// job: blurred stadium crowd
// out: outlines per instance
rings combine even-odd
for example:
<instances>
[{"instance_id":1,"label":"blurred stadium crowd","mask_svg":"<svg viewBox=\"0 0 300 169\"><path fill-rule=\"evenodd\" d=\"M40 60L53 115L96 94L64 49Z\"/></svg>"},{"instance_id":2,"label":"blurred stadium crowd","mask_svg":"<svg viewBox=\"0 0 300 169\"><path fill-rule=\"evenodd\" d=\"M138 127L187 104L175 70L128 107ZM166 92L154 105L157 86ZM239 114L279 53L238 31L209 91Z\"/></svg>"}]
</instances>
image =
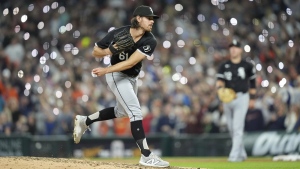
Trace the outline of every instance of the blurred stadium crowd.
<instances>
[{"instance_id":1,"label":"blurred stadium crowd","mask_svg":"<svg viewBox=\"0 0 300 169\"><path fill-rule=\"evenodd\" d=\"M222 113L222 106L216 96L215 85L217 66L228 57L227 46L232 39L239 39L245 47L244 57L255 64L257 72L258 99L250 104L245 123L245 132L279 130L290 132L300 130L300 21L300 1L296 0L181 0L100 0L76 0L60 1L48 0L43 1L35 0L1 0L0 11L0 132L9 135L13 133L29 133L37 135L71 134L73 129L73 119L76 114L88 115L106 107L115 105L115 99L107 87L104 77L91 77L91 70L98 66L103 66L109 64L109 56L100 61L91 56L94 43L100 39L112 28L130 24L130 18L135 7L142 4L151 6L161 17L155 24L153 32L157 39L158 45L152 58L144 61L139 83L139 97L144 117L143 123L147 134L164 133L174 135L182 133L194 134L227 132L226 121ZM96 136L119 135L117 136L130 135L129 119L123 118L93 124L90 134Z\"/></svg>"}]
</instances>

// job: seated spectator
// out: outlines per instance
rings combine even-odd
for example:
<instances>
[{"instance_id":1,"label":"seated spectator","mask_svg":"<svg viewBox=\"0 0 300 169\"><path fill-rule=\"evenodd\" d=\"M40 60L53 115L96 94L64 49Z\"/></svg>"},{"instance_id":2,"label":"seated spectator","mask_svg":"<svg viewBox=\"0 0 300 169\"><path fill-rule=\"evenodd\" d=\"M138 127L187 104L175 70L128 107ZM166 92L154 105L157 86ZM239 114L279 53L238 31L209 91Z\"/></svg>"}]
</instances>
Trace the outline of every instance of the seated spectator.
<instances>
[{"instance_id":1,"label":"seated spectator","mask_svg":"<svg viewBox=\"0 0 300 169\"><path fill-rule=\"evenodd\" d=\"M245 132L249 132L260 131L264 130L264 122L262 110L255 108L255 100L250 100L249 105L249 107L246 115L245 122L245 129L244 127Z\"/></svg>"}]
</instances>

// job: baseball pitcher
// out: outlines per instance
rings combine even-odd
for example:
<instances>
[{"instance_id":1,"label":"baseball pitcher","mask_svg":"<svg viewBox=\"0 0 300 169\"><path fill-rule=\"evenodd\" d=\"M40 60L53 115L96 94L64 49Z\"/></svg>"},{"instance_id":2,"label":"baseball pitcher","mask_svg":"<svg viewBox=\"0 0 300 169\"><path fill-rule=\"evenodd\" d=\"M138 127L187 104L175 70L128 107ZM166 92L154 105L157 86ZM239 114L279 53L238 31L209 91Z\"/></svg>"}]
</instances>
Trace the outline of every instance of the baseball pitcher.
<instances>
[{"instance_id":1,"label":"baseball pitcher","mask_svg":"<svg viewBox=\"0 0 300 169\"><path fill-rule=\"evenodd\" d=\"M96 43L92 54L95 57L101 58L108 55L111 55L111 65L107 67L99 67L92 70L92 73L99 76L105 75L107 83L116 98L117 102L116 106L107 108L88 116L84 116L76 115L73 137L75 143L79 143L82 136L93 122L125 117L129 117L131 125L131 129L132 135L141 152L141 157L139 162L141 165L157 167L169 167L169 162L163 160L150 151L146 139L142 123L142 113L140 104L137 95L137 81L142 65L142 60L152 55L157 44L156 39L151 32L154 21L158 16L153 14L152 8L148 6L140 6L135 9L131 23L131 25L118 28L111 31L102 39Z\"/></svg>"},{"instance_id":2,"label":"baseball pitcher","mask_svg":"<svg viewBox=\"0 0 300 169\"><path fill-rule=\"evenodd\" d=\"M228 129L230 133L232 140L232 147L229 156L228 161L233 162L243 161L247 159L247 155L244 147L243 140L245 118L248 108L249 103L249 99L255 99L256 91L255 87L256 83L256 79L255 70L254 66L250 63L242 59L242 54L243 50L240 43L235 40L229 45L230 60L220 65L217 75L217 80L216 84L218 97L223 102L224 112L227 122Z\"/></svg>"}]
</instances>

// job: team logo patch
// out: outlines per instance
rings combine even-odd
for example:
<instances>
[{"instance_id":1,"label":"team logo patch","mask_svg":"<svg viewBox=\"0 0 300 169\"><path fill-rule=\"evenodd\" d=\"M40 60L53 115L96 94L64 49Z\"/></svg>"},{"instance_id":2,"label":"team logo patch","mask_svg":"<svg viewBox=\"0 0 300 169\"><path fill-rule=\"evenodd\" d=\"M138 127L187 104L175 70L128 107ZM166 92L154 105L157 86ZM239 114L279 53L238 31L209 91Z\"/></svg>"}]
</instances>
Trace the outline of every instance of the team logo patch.
<instances>
[{"instance_id":1,"label":"team logo patch","mask_svg":"<svg viewBox=\"0 0 300 169\"><path fill-rule=\"evenodd\" d=\"M149 52L151 49L149 45L145 45L147 46L143 46L144 52Z\"/></svg>"}]
</instances>

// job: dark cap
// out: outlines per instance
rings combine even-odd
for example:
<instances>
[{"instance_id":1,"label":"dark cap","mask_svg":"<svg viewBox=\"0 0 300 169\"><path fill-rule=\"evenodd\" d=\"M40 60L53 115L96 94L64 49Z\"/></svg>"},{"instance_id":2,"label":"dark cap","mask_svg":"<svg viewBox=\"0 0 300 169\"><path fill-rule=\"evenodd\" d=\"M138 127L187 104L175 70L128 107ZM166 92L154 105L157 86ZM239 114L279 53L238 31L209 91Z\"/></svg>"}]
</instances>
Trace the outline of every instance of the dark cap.
<instances>
[{"instance_id":1,"label":"dark cap","mask_svg":"<svg viewBox=\"0 0 300 169\"><path fill-rule=\"evenodd\" d=\"M155 19L159 18L160 17L154 14L153 15L153 11L151 7L142 5L142 6L137 7L134 11L133 16L151 16Z\"/></svg>"},{"instance_id":2,"label":"dark cap","mask_svg":"<svg viewBox=\"0 0 300 169\"><path fill-rule=\"evenodd\" d=\"M234 40L229 44L228 48L229 46L229 48L235 46L240 48L241 47L241 43L236 40Z\"/></svg>"}]
</instances>

